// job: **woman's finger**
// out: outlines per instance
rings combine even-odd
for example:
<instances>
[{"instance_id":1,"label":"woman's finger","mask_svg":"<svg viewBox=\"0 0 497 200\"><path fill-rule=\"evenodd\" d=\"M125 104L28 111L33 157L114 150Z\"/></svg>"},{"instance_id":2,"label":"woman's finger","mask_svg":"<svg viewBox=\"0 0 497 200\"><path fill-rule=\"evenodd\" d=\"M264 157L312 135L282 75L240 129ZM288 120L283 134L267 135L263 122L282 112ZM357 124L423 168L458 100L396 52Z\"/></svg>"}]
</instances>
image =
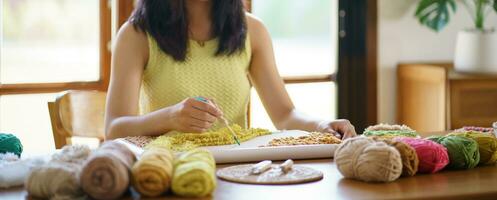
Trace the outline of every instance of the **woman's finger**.
<instances>
[{"instance_id":1,"label":"woman's finger","mask_svg":"<svg viewBox=\"0 0 497 200\"><path fill-rule=\"evenodd\" d=\"M338 132L334 130L330 127L329 127L325 129L325 132L333 134L334 136L338 138L342 138L342 135Z\"/></svg>"},{"instance_id":2,"label":"woman's finger","mask_svg":"<svg viewBox=\"0 0 497 200\"><path fill-rule=\"evenodd\" d=\"M221 112L212 104L196 100L194 100L191 104L194 108L199 110L204 111L212 115L217 118L221 116Z\"/></svg>"},{"instance_id":3,"label":"woman's finger","mask_svg":"<svg viewBox=\"0 0 497 200\"><path fill-rule=\"evenodd\" d=\"M355 131L355 128L351 125L349 125L346 129L343 134L343 139L346 139L354 137L357 135Z\"/></svg>"},{"instance_id":4,"label":"woman's finger","mask_svg":"<svg viewBox=\"0 0 497 200\"><path fill-rule=\"evenodd\" d=\"M213 123L215 122L217 118L209 113L201 110L195 109L194 108L189 111L190 115L190 117L203 121L210 122L208 123Z\"/></svg>"},{"instance_id":5,"label":"woman's finger","mask_svg":"<svg viewBox=\"0 0 497 200\"><path fill-rule=\"evenodd\" d=\"M213 103L217 109L221 112L221 116L225 115L224 114L220 106L216 103L214 99L209 99L209 101Z\"/></svg>"},{"instance_id":6,"label":"woman's finger","mask_svg":"<svg viewBox=\"0 0 497 200\"><path fill-rule=\"evenodd\" d=\"M190 124L189 129L187 132L198 133L202 133L207 131L208 130L197 126L191 125Z\"/></svg>"},{"instance_id":7,"label":"woman's finger","mask_svg":"<svg viewBox=\"0 0 497 200\"><path fill-rule=\"evenodd\" d=\"M209 129L212 125L212 123L208 121L200 120L195 118L191 118L189 124L190 122L190 125L205 129Z\"/></svg>"}]
</instances>

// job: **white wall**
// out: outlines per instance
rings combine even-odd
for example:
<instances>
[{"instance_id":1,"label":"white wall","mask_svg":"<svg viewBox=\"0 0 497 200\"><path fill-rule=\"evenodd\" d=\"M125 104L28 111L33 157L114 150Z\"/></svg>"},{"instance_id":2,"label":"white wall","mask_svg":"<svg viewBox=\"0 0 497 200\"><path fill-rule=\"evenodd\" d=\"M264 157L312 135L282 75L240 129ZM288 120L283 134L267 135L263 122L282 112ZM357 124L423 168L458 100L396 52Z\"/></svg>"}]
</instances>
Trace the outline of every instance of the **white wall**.
<instances>
[{"instance_id":1,"label":"white wall","mask_svg":"<svg viewBox=\"0 0 497 200\"><path fill-rule=\"evenodd\" d=\"M464 7L459 5L456 15L452 17L448 26L439 33L433 31L424 26L420 25L414 16L417 0L378 0L378 7L378 76L378 121L382 122L395 123L396 117L396 67L399 62L424 62L439 61L452 62L453 58L456 37L459 30L472 27L471 19ZM493 27L497 28L497 14L491 12L486 23L487 27Z\"/></svg>"}]
</instances>

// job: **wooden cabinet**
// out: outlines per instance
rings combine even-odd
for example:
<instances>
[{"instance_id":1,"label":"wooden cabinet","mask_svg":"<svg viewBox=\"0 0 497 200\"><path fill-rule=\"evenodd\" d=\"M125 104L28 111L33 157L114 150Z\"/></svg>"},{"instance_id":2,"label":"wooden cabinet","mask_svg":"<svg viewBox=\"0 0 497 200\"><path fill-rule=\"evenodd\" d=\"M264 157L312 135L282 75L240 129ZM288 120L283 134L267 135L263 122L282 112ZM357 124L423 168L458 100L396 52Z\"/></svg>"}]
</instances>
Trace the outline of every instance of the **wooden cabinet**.
<instances>
[{"instance_id":1,"label":"wooden cabinet","mask_svg":"<svg viewBox=\"0 0 497 200\"><path fill-rule=\"evenodd\" d=\"M463 126L477 126L490 127L493 121L497 121L497 75L473 74L464 74L455 72L451 64L399 64L397 72L397 114L398 122L409 126L416 130L423 132L441 131L459 128Z\"/></svg>"}]
</instances>

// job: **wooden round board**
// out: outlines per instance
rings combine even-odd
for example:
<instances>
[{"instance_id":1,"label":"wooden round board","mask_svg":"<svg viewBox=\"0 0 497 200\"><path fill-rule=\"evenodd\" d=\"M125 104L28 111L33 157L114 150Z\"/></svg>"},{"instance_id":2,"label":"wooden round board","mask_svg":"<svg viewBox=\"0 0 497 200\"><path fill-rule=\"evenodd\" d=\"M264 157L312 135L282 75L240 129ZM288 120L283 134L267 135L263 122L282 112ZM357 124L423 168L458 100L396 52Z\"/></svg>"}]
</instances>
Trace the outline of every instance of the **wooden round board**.
<instances>
[{"instance_id":1,"label":"wooden round board","mask_svg":"<svg viewBox=\"0 0 497 200\"><path fill-rule=\"evenodd\" d=\"M244 165L238 165L224 168L217 171L217 176L222 179L225 180L238 183L275 185L288 184L296 184L317 181L323 179L323 174L322 172L305 166L293 165L292 170L286 173L283 173L280 168L277 167L277 165L272 165L271 169L268 170L261 174L257 175L252 174L251 171L252 164L246 164Z\"/></svg>"}]
</instances>

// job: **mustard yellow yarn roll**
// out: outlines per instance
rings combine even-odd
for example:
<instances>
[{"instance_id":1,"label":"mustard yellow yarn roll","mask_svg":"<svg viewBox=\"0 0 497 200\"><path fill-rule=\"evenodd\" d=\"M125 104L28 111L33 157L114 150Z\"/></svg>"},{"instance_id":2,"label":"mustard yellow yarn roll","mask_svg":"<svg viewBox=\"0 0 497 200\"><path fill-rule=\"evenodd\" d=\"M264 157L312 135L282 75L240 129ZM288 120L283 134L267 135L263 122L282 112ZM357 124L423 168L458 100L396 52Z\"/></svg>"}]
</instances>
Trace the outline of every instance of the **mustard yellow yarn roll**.
<instances>
[{"instance_id":1,"label":"mustard yellow yarn roll","mask_svg":"<svg viewBox=\"0 0 497 200\"><path fill-rule=\"evenodd\" d=\"M151 148L145 151L138 162L136 162L132 168L133 183L133 187L142 195L148 197L155 197L159 196L169 190L173 173L173 165L174 155L168 148Z\"/></svg>"},{"instance_id":2,"label":"mustard yellow yarn roll","mask_svg":"<svg viewBox=\"0 0 497 200\"><path fill-rule=\"evenodd\" d=\"M213 156L209 151L200 149L195 149L181 154L174 162L174 173L172 181L172 191L177 195L187 197L202 197L207 196L213 193L216 187L215 166L215 162Z\"/></svg>"},{"instance_id":3,"label":"mustard yellow yarn roll","mask_svg":"<svg viewBox=\"0 0 497 200\"><path fill-rule=\"evenodd\" d=\"M465 132L455 132L448 135L454 135L466 137L475 140L478 144L480 156L480 160L479 164L495 164L497 161L497 138L489 134L485 133L478 132L472 131L469 131Z\"/></svg>"}]
</instances>

